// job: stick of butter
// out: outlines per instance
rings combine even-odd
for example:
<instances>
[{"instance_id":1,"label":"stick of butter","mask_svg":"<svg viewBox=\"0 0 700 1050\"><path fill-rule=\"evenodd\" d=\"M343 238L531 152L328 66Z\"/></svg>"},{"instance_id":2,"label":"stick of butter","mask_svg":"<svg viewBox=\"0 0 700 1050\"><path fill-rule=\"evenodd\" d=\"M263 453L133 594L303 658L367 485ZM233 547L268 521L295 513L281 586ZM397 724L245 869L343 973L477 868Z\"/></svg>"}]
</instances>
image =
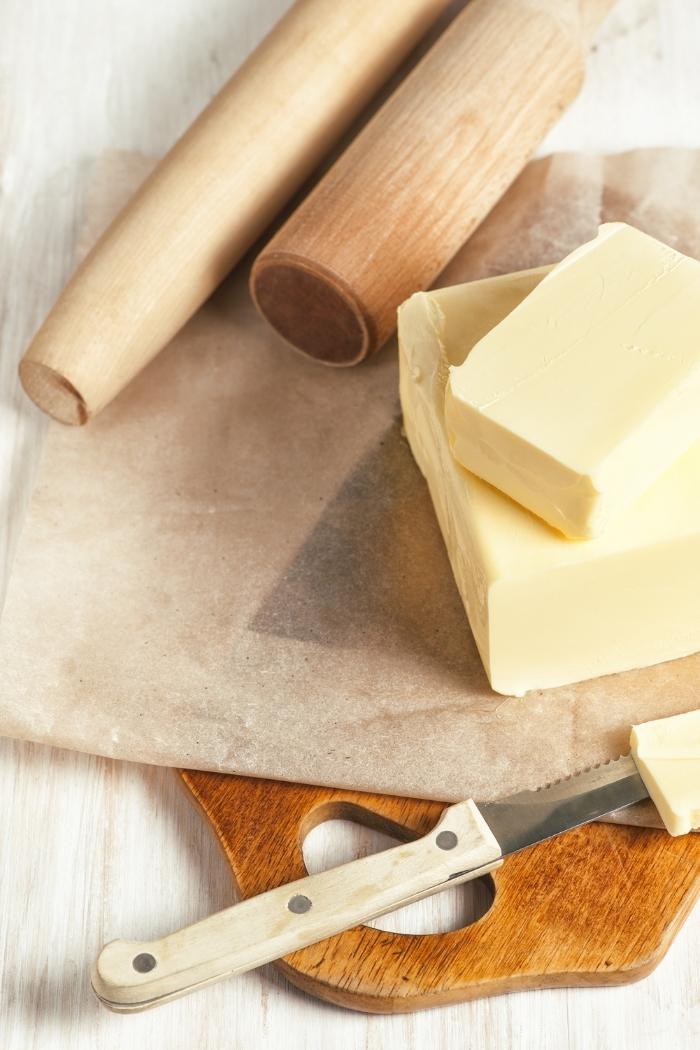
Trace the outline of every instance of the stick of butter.
<instances>
[{"instance_id":1,"label":"stick of butter","mask_svg":"<svg viewBox=\"0 0 700 1050\"><path fill-rule=\"evenodd\" d=\"M661 662L700 650L700 441L657 480L632 509L614 521L604 535L585 543L573 543L498 490L460 466L451 454L444 421L445 389L450 365L461 365L474 345L536 287L547 271L537 270L414 295L399 309L400 391L406 433L414 455L428 483L452 568L486 672L495 691L515 695Z\"/></svg>"},{"instance_id":2,"label":"stick of butter","mask_svg":"<svg viewBox=\"0 0 700 1050\"><path fill-rule=\"evenodd\" d=\"M478 342L464 363L452 369L446 397L446 419L451 448L457 460L570 537L587 538L601 534L622 509L632 504L647 487L700 437L700 264L628 225L613 223L601 226L597 239L581 246L553 269L529 296Z\"/></svg>"},{"instance_id":3,"label":"stick of butter","mask_svg":"<svg viewBox=\"0 0 700 1050\"><path fill-rule=\"evenodd\" d=\"M669 833L674 836L683 835L700 826L700 709L676 716L643 723L632 728L630 743L633 757L646 787Z\"/></svg>"}]
</instances>

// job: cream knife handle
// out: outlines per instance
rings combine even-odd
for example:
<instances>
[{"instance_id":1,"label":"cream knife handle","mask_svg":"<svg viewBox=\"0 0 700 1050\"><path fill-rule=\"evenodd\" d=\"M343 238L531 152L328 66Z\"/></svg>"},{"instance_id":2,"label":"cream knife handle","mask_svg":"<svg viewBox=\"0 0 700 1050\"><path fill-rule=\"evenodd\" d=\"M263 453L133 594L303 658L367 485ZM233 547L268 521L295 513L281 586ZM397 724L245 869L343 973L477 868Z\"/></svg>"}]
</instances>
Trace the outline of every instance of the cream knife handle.
<instances>
[{"instance_id":1,"label":"cream knife handle","mask_svg":"<svg viewBox=\"0 0 700 1050\"><path fill-rule=\"evenodd\" d=\"M447 808L435 828L422 838L290 883L246 900L179 931L152 942L113 941L104 947L93 970L93 989L106 1006L125 1011L144 1009L202 986L244 972L396 908L436 892L450 884L464 882L497 868L503 862L499 845L474 803L467 801Z\"/></svg>"}]
</instances>

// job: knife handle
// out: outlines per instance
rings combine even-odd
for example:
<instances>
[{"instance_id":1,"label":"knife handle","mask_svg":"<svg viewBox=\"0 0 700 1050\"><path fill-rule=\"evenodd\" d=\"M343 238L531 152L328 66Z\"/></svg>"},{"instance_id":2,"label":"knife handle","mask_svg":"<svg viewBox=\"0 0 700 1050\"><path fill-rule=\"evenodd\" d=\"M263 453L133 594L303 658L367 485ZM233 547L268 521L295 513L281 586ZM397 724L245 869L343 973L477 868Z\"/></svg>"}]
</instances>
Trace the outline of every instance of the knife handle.
<instances>
[{"instance_id":1,"label":"knife handle","mask_svg":"<svg viewBox=\"0 0 700 1050\"><path fill-rule=\"evenodd\" d=\"M114 940L105 946L97 959L92 976L93 990L105 1005L118 1011L133 1011L153 1006L205 985L244 972L457 883L465 882L500 867L502 860L500 846L472 800L448 807L432 831L421 838L276 888L246 900L179 931L152 942Z\"/></svg>"}]
</instances>

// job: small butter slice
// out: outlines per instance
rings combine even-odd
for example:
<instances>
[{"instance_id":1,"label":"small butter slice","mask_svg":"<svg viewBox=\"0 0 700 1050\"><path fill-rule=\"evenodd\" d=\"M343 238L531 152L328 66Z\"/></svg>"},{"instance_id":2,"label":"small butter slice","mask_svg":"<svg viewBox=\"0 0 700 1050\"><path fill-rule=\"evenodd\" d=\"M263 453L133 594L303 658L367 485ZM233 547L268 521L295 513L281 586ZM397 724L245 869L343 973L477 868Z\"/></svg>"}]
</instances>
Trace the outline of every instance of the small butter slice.
<instances>
[{"instance_id":1,"label":"small butter slice","mask_svg":"<svg viewBox=\"0 0 700 1050\"><path fill-rule=\"evenodd\" d=\"M700 446L698 442L653 484L631 511L624 512L603 535L586 543L573 543L508 497L461 466L450 453L444 419L445 389L450 365L460 365L481 338L531 292L547 271L541 269L413 295L399 308L400 393L406 433L415 458L426 479L459 591L489 680L497 692L514 695L665 661L700 650Z\"/></svg>"},{"instance_id":2,"label":"small butter slice","mask_svg":"<svg viewBox=\"0 0 700 1050\"><path fill-rule=\"evenodd\" d=\"M700 263L623 223L603 224L596 239L580 247L550 271L533 292L477 344L463 364L452 369L446 397L446 421L452 452L458 461L573 539L601 535L622 509L632 504L648 486L700 437Z\"/></svg>"},{"instance_id":3,"label":"small butter slice","mask_svg":"<svg viewBox=\"0 0 700 1050\"><path fill-rule=\"evenodd\" d=\"M633 757L646 787L669 833L674 836L683 835L700 826L700 709L682 715L648 722L633 727L630 740Z\"/></svg>"}]
</instances>

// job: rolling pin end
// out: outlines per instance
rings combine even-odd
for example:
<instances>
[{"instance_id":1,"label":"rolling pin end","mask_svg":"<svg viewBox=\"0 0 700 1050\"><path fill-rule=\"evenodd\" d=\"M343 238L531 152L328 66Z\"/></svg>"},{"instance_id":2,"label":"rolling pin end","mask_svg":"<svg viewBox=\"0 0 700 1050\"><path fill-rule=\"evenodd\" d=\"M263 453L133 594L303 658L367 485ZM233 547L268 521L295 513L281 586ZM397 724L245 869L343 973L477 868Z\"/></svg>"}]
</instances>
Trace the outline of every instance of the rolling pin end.
<instances>
[{"instance_id":1,"label":"rolling pin end","mask_svg":"<svg viewBox=\"0 0 700 1050\"><path fill-rule=\"evenodd\" d=\"M88 421L89 415L84 399L68 379L43 362L25 356L19 367L20 380L25 391L32 401L43 411L61 423L72 425L83 425Z\"/></svg>"},{"instance_id":2,"label":"rolling pin end","mask_svg":"<svg viewBox=\"0 0 700 1050\"><path fill-rule=\"evenodd\" d=\"M286 341L299 351L325 364L338 367L356 365L378 348L370 321L352 290L337 275L303 258L292 254L265 251L255 262L250 278L250 291L257 310Z\"/></svg>"}]
</instances>

